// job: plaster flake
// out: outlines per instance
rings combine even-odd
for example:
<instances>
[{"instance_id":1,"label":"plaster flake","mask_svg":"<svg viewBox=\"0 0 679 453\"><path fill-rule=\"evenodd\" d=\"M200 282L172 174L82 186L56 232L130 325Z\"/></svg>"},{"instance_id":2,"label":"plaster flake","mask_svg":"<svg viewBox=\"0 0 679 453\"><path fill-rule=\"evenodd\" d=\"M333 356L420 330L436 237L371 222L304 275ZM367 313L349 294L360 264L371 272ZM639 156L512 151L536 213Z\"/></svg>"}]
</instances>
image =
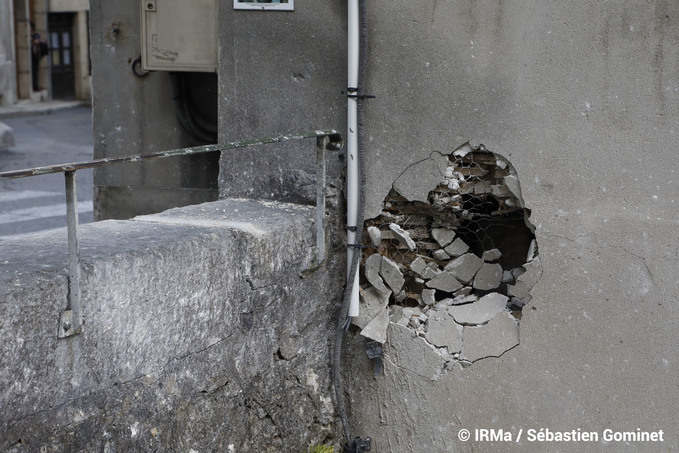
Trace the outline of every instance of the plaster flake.
<instances>
[{"instance_id":1,"label":"plaster flake","mask_svg":"<svg viewBox=\"0 0 679 453\"><path fill-rule=\"evenodd\" d=\"M389 226L389 228L395 237L404 245L410 250L415 250L416 246L409 233L397 224L391 223Z\"/></svg>"},{"instance_id":2,"label":"plaster flake","mask_svg":"<svg viewBox=\"0 0 679 453\"><path fill-rule=\"evenodd\" d=\"M398 265L387 257L382 257L382 260L380 268L380 274L384 280L394 293L399 293L405 281L403 276Z\"/></svg>"},{"instance_id":3,"label":"plaster flake","mask_svg":"<svg viewBox=\"0 0 679 453\"><path fill-rule=\"evenodd\" d=\"M369 283L375 288L379 291L383 293L389 294L392 292L385 285L381 276L380 275L380 271L382 263L382 256L378 254L374 254L366 259L364 269L364 273Z\"/></svg>"},{"instance_id":4,"label":"plaster flake","mask_svg":"<svg viewBox=\"0 0 679 453\"><path fill-rule=\"evenodd\" d=\"M474 327L464 327L462 336L464 344L461 357L466 360L472 362L489 357L498 357L510 349L519 344L519 327L514 317L507 313L502 312L498 314L485 325Z\"/></svg>"},{"instance_id":5,"label":"plaster flake","mask_svg":"<svg viewBox=\"0 0 679 453\"><path fill-rule=\"evenodd\" d=\"M508 301L508 297L498 293L491 293L482 297L477 301L471 304L457 305L453 306L448 309L448 313L460 324L475 325L482 324L487 322L500 312L504 310Z\"/></svg>"}]
</instances>

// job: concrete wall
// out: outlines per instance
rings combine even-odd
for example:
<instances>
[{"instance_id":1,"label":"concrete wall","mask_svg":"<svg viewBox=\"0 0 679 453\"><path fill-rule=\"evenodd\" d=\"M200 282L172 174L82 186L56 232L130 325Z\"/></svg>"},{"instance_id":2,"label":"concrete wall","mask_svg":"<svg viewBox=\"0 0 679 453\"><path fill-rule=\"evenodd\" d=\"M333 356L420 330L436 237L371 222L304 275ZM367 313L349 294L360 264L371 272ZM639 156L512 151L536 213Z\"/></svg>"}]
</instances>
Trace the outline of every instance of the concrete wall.
<instances>
[{"instance_id":1,"label":"concrete wall","mask_svg":"<svg viewBox=\"0 0 679 453\"><path fill-rule=\"evenodd\" d=\"M0 270L0 326L5 336L0 353L0 450L7 452L66 451L144 452L161 451L304 451L309 443L337 437L331 394L327 332L334 324L334 308L341 290L332 275L337 264L333 258L319 267L314 261L314 208L288 204L239 200L224 200L125 221L107 221L81 226L82 302L85 324L81 335L59 340L56 336L59 313L67 308L66 253L65 232L2 243Z\"/></svg>"},{"instance_id":2,"label":"concrete wall","mask_svg":"<svg viewBox=\"0 0 679 453\"><path fill-rule=\"evenodd\" d=\"M152 73L144 78L135 77L130 64L141 54L139 1L129 0L112 3L98 0L91 3L90 16L93 83L94 157L107 157L187 147L198 143L182 130L175 116L169 73L163 72ZM95 171L95 213L98 219L115 218L129 218L135 215L160 211L173 207L217 199L216 174L218 170L217 156L193 156L157 162Z\"/></svg>"},{"instance_id":3,"label":"concrete wall","mask_svg":"<svg viewBox=\"0 0 679 453\"><path fill-rule=\"evenodd\" d=\"M679 397L674 382L679 366L673 355L678 319L672 304L679 292L674 274L677 262L676 168L679 23L679 6L666 0L606 2L577 1L564 3L471 1L461 2L378 0L368 3L370 33L367 93L377 96L366 105L367 217L377 216L393 183L404 173L418 183L417 163L438 153L447 155L468 141L508 158L518 174L526 206L531 210L543 273L520 317L519 344L498 357L483 357L468 366L443 362L435 350L414 333L395 323L388 324L383 375L375 377L364 351L364 340L352 330L347 365L348 403L355 435L372 436L375 451L543 451L555 445L527 441L527 430L575 431L665 431L663 443L558 443L559 451L674 451L679 445L673 430ZM329 127L345 129L346 6L337 2L297 0L294 12L233 11L228 1L219 4L219 136L224 141ZM129 148L151 150L183 146L187 141L171 120L166 80L161 72L136 80L127 66L138 53L138 5L128 0L113 6L92 2L96 155L128 154ZM250 150L221 156L220 196L239 196L308 202L314 160L298 144L276 147L266 153ZM114 211L123 199L141 205L164 190L165 182L146 167L98 175L98 207ZM460 441L459 430L492 429L513 435L512 443ZM331 182L341 188L341 161L328 162ZM342 222L340 211L330 210L335 224ZM339 286L345 277L339 271L332 283ZM524 440L515 442L521 428Z\"/></svg>"},{"instance_id":4,"label":"concrete wall","mask_svg":"<svg viewBox=\"0 0 679 453\"><path fill-rule=\"evenodd\" d=\"M627 445L616 443L559 444L559 450L662 451L679 449L673 430L679 396L673 385L679 366L672 352L679 320L672 305L679 293L674 275L677 262L676 172L679 6L666 0L606 2L575 1L565 3L472 1L368 1L370 33L367 93L378 96L367 104L367 218L377 215L393 182L411 165L437 152L448 153L470 140L506 157L516 167L527 207L531 209L544 272L520 321L520 344L498 358L484 358L465 368L442 369L433 350L392 323L385 347L385 374L375 379L361 339L356 337L350 377L350 413L356 435L373 436L376 451L543 451L553 446L525 441L497 444L458 440L459 429L502 428L516 436L519 429L549 429L554 431L665 430L664 443ZM335 2L297 1L295 13L235 12L226 7L221 13L220 101L221 131L283 131L328 120L334 126L344 120L338 94L346 85L341 53L344 43L344 13ZM239 184L268 163L251 156L223 159L220 192L273 197L281 185L254 175L258 184ZM294 168L304 168L291 150L287 155ZM274 163L287 160L284 149Z\"/></svg>"},{"instance_id":5,"label":"concrete wall","mask_svg":"<svg viewBox=\"0 0 679 453\"><path fill-rule=\"evenodd\" d=\"M14 32L14 22L13 3L9 0L4 0L0 2L0 105L7 105L16 102L17 97L16 74L16 62Z\"/></svg>"}]
</instances>

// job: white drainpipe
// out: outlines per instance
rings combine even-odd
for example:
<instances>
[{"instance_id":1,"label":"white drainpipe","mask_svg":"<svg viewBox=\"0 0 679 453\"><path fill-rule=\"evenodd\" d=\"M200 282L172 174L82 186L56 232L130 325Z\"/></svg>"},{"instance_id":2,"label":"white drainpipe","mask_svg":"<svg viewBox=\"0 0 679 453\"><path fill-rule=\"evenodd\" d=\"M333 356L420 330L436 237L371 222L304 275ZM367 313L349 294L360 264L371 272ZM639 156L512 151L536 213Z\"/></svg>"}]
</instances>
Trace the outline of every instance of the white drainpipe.
<instances>
[{"instance_id":1,"label":"white drainpipe","mask_svg":"<svg viewBox=\"0 0 679 453\"><path fill-rule=\"evenodd\" d=\"M358 126L357 112L358 108L358 98L348 96L348 110L347 155L347 223L349 227L362 228L362 225L357 225L359 194L358 140L357 130ZM358 88L359 68L359 0L348 0L348 89L354 89ZM359 313L359 273L357 268L353 283L347 282L352 289L348 317L356 317ZM354 257L361 250L352 246L355 242L357 232L348 227L347 234L348 244L347 254L348 278L350 278L350 272ZM355 91L347 94L357 94Z\"/></svg>"}]
</instances>

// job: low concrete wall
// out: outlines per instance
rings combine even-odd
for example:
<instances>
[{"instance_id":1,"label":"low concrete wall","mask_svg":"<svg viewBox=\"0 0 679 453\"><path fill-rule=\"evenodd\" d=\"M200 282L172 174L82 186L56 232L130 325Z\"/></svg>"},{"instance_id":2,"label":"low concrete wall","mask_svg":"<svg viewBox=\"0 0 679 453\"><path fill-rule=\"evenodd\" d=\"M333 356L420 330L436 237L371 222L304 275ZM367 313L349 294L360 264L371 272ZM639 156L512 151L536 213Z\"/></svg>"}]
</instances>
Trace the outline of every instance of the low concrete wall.
<instances>
[{"instance_id":1,"label":"low concrete wall","mask_svg":"<svg viewBox=\"0 0 679 453\"><path fill-rule=\"evenodd\" d=\"M125 221L107 221L81 226L82 298L85 327L79 336L57 340L57 320L67 304L66 237L42 236L2 243L0 266L0 329L4 336L0 359L0 450L15 452L44 451L303 451L309 443L336 437L329 371L329 331L334 324L334 308L341 291L329 276L334 266L314 268L314 209L290 204L228 199Z\"/></svg>"}]
</instances>

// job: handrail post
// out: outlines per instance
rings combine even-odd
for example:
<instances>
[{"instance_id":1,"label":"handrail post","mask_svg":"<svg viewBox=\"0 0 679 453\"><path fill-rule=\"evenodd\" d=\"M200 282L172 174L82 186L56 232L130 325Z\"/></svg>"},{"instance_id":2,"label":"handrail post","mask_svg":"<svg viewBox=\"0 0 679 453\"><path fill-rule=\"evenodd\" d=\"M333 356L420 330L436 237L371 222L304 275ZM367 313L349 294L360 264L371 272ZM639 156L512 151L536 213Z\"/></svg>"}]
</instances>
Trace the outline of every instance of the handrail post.
<instances>
[{"instance_id":1,"label":"handrail post","mask_svg":"<svg viewBox=\"0 0 679 453\"><path fill-rule=\"evenodd\" d=\"M316 159L317 163L316 182L317 187L316 202L316 251L317 253L316 262L318 266L325 260L325 223L326 201L326 149L330 140L329 136L325 135L317 137L317 155Z\"/></svg>"},{"instance_id":2,"label":"handrail post","mask_svg":"<svg viewBox=\"0 0 679 453\"><path fill-rule=\"evenodd\" d=\"M68 295L69 309L61 313L57 338L63 338L79 334L82 330L82 317L80 299L80 273L79 250L78 223L77 192L76 170L64 171L65 177L67 217L68 251L69 277L68 275Z\"/></svg>"}]
</instances>

